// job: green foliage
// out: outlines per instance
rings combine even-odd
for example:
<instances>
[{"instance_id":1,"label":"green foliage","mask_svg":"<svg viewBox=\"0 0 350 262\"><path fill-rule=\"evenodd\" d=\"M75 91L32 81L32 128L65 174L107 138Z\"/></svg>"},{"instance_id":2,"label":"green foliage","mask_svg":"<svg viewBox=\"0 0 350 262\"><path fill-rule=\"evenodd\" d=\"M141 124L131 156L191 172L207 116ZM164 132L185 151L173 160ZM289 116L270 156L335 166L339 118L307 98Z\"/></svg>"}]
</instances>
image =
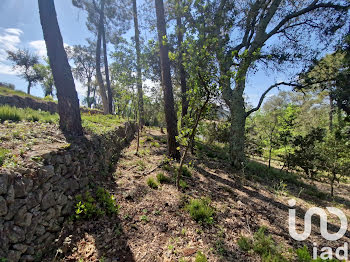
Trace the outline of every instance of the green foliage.
<instances>
[{"instance_id":1,"label":"green foliage","mask_svg":"<svg viewBox=\"0 0 350 262\"><path fill-rule=\"evenodd\" d=\"M165 175L163 174L165 173L160 172L162 173L158 173L157 176L157 180L160 184L165 183L169 183L171 181L169 177Z\"/></svg>"},{"instance_id":2,"label":"green foliage","mask_svg":"<svg viewBox=\"0 0 350 262\"><path fill-rule=\"evenodd\" d=\"M82 195L78 195L75 197L77 202L75 206L75 213L71 218L78 220L83 219L87 219L87 220L95 218L102 216L106 214L111 215L117 214L118 210L114 196L110 194L102 187L98 187L96 193L96 197L93 197L89 191Z\"/></svg>"},{"instance_id":3,"label":"green foliage","mask_svg":"<svg viewBox=\"0 0 350 262\"><path fill-rule=\"evenodd\" d=\"M187 183L183 180L181 179L180 178L179 185L182 189L187 189L188 187Z\"/></svg>"},{"instance_id":4,"label":"green foliage","mask_svg":"<svg viewBox=\"0 0 350 262\"><path fill-rule=\"evenodd\" d=\"M273 239L268 235L266 233L266 227L262 227L254 234L253 238L249 238L242 236L237 242L239 246L243 251L248 252L252 251L261 256L262 262L287 262L288 260L282 255L281 248L277 246Z\"/></svg>"},{"instance_id":5,"label":"green foliage","mask_svg":"<svg viewBox=\"0 0 350 262\"><path fill-rule=\"evenodd\" d=\"M307 246L302 247L304 248L300 248L295 251L297 256L297 261L300 262L311 262L313 260L308 250Z\"/></svg>"},{"instance_id":6,"label":"green foliage","mask_svg":"<svg viewBox=\"0 0 350 262\"><path fill-rule=\"evenodd\" d=\"M206 257L202 252L198 251L195 258L195 262L207 262L207 258Z\"/></svg>"},{"instance_id":7,"label":"green foliage","mask_svg":"<svg viewBox=\"0 0 350 262\"><path fill-rule=\"evenodd\" d=\"M154 189L158 189L159 185L158 184L154 179L150 177L150 178L147 179L147 184L150 188Z\"/></svg>"},{"instance_id":8,"label":"green foliage","mask_svg":"<svg viewBox=\"0 0 350 262\"><path fill-rule=\"evenodd\" d=\"M16 122L23 120L35 122L36 121L48 123L57 123L58 121L58 115L56 114L50 114L49 112L30 109L31 108L25 108L25 109L13 107L6 105L2 105L4 106L0 106L0 121L1 123L7 120L10 120Z\"/></svg>"},{"instance_id":9,"label":"green foliage","mask_svg":"<svg viewBox=\"0 0 350 262\"><path fill-rule=\"evenodd\" d=\"M142 215L140 218L141 221L146 223L149 222L149 218L145 215Z\"/></svg>"},{"instance_id":10,"label":"green foliage","mask_svg":"<svg viewBox=\"0 0 350 262\"><path fill-rule=\"evenodd\" d=\"M144 171L146 168L146 164L143 162L145 161L139 160L135 162L137 163L136 164L138 167L139 172L140 171Z\"/></svg>"},{"instance_id":11,"label":"green foliage","mask_svg":"<svg viewBox=\"0 0 350 262\"><path fill-rule=\"evenodd\" d=\"M48 95L44 97L43 100L46 101L50 102L54 102L54 100L52 96L50 95Z\"/></svg>"},{"instance_id":12,"label":"green foliage","mask_svg":"<svg viewBox=\"0 0 350 262\"><path fill-rule=\"evenodd\" d=\"M213 219L214 214L214 210L210 205L210 199L206 198L203 198L199 199L191 199L189 203L185 206L185 208L190 214L193 219L198 222L203 223L212 224L214 221L214 217Z\"/></svg>"},{"instance_id":13,"label":"green foliage","mask_svg":"<svg viewBox=\"0 0 350 262\"><path fill-rule=\"evenodd\" d=\"M111 115L93 114L95 115L89 114L82 114L81 119L82 117L82 125L84 129L96 134L101 134L114 130L121 125L125 121L121 118L115 115Z\"/></svg>"}]
</instances>

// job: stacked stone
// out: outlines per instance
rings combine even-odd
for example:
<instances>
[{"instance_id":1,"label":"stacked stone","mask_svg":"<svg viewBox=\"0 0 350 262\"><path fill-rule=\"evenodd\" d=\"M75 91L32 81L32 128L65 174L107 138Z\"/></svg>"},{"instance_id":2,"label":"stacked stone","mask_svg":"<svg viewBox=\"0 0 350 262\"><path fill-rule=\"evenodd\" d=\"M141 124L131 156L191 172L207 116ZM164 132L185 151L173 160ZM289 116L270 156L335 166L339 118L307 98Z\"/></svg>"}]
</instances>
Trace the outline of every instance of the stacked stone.
<instances>
[{"instance_id":1,"label":"stacked stone","mask_svg":"<svg viewBox=\"0 0 350 262\"><path fill-rule=\"evenodd\" d=\"M68 149L60 149L42 154L43 163L20 168L0 169L0 258L6 258L10 261L34 261L36 256L40 255L45 249L50 248L57 237L63 223L73 213L74 196L85 191L90 180L95 180L109 167L112 160L116 160L124 146L133 138L136 128L134 124L127 123L125 127L121 127L114 131L102 136L86 137L73 141Z\"/></svg>"}]
</instances>

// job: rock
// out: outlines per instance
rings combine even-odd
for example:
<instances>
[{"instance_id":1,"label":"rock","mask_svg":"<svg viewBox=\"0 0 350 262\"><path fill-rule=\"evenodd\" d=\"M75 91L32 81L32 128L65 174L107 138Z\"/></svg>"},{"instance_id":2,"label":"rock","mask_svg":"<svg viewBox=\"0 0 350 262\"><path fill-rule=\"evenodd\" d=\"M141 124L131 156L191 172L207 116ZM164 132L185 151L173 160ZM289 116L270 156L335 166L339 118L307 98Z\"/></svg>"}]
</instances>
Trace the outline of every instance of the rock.
<instances>
[{"instance_id":1,"label":"rock","mask_svg":"<svg viewBox=\"0 0 350 262\"><path fill-rule=\"evenodd\" d=\"M0 195L3 194L7 193L8 177L8 175L6 174L1 173L0 176Z\"/></svg>"},{"instance_id":2,"label":"rock","mask_svg":"<svg viewBox=\"0 0 350 262\"><path fill-rule=\"evenodd\" d=\"M25 253L28 247L27 245L21 244L17 244L13 245L13 248L16 250L20 251L21 253Z\"/></svg>"},{"instance_id":3,"label":"rock","mask_svg":"<svg viewBox=\"0 0 350 262\"><path fill-rule=\"evenodd\" d=\"M22 256L20 260L24 262L31 262L35 260L33 256L29 255L26 255Z\"/></svg>"},{"instance_id":4,"label":"rock","mask_svg":"<svg viewBox=\"0 0 350 262\"><path fill-rule=\"evenodd\" d=\"M8 210L6 201L1 195L0 198L0 216L4 216L6 215Z\"/></svg>"},{"instance_id":5,"label":"rock","mask_svg":"<svg viewBox=\"0 0 350 262\"><path fill-rule=\"evenodd\" d=\"M51 207L55 205L56 203L54 196L54 193L51 191L49 191L43 196L42 201L42 210L46 210Z\"/></svg>"},{"instance_id":6,"label":"rock","mask_svg":"<svg viewBox=\"0 0 350 262\"><path fill-rule=\"evenodd\" d=\"M5 233L6 233L10 243L17 243L21 242L25 240L25 233L23 229L15 225L13 225L13 222L6 222L5 225Z\"/></svg>"},{"instance_id":7,"label":"rock","mask_svg":"<svg viewBox=\"0 0 350 262\"><path fill-rule=\"evenodd\" d=\"M32 180L28 178L24 178L21 176L16 176L14 183L14 192L15 198L20 198L26 196L28 193L33 187L33 182Z\"/></svg>"},{"instance_id":8,"label":"rock","mask_svg":"<svg viewBox=\"0 0 350 262\"><path fill-rule=\"evenodd\" d=\"M20 257L21 257L21 253L20 251L10 250L8 253L7 260L12 262L16 262L19 261Z\"/></svg>"},{"instance_id":9,"label":"rock","mask_svg":"<svg viewBox=\"0 0 350 262\"><path fill-rule=\"evenodd\" d=\"M8 205L8 210L7 215L3 218L6 220L11 220L14 216L20 209L20 208L26 204L26 200L24 199L18 199L12 203Z\"/></svg>"},{"instance_id":10,"label":"rock","mask_svg":"<svg viewBox=\"0 0 350 262\"><path fill-rule=\"evenodd\" d=\"M36 235L41 236L45 233L45 227L41 225L38 225L36 231Z\"/></svg>"},{"instance_id":11,"label":"rock","mask_svg":"<svg viewBox=\"0 0 350 262\"><path fill-rule=\"evenodd\" d=\"M197 251L197 249L195 248L187 248L182 251L184 257L190 256L196 253Z\"/></svg>"},{"instance_id":12,"label":"rock","mask_svg":"<svg viewBox=\"0 0 350 262\"><path fill-rule=\"evenodd\" d=\"M30 213L25 211L27 210L25 206L22 208L21 208L20 212L17 213L15 217L15 224L22 227L29 227L31 224L33 215Z\"/></svg>"},{"instance_id":13,"label":"rock","mask_svg":"<svg viewBox=\"0 0 350 262\"><path fill-rule=\"evenodd\" d=\"M44 219L47 221L51 220L55 216L56 212L54 208L50 208L46 211Z\"/></svg>"},{"instance_id":14,"label":"rock","mask_svg":"<svg viewBox=\"0 0 350 262\"><path fill-rule=\"evenodd\" d=\"M13 185L10 185L8 190L6 200L8 204L9 204L13 203L15 198L15 194Z\"/></svg>"},{"instance_id":15,"label":"rock","mask_svg":"<svg viewBox=\"0 0 350 262\"><path fill-rule=\"evenodd\" d=\"M41 172L48 177L51 177L55 175L54 166L50 165L47 165L41 168Z\"/></svg>"},{"instance_id":16,"label":"rock","mask_svg":"<svg viewBox=\"0 0 350 262\"><path fill-rule=\"evenodd\" d=\"M72 160L72 158L70 154L65 154L64 157L66 166L69 166L71 164Z\"/></svg>"},{"instance_id":17,"label":"rock","mask_svg":"<svg viewBox=\"0 0 350 262\"><path fill-rule=\"evenodd\" d=\"M60 194L57 198L57 203L61 205L65 205L67 203L68 199L66 195L62 194Z\"/></svg>"}]
</instances>

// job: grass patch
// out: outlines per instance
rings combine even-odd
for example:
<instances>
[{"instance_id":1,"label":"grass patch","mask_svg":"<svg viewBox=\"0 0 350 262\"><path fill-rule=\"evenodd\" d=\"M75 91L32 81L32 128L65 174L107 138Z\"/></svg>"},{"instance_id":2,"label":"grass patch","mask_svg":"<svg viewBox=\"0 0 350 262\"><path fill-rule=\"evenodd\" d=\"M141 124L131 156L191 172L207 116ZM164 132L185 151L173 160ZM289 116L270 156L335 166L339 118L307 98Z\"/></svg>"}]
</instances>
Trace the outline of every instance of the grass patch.
<instances>
[{"instance_id":1,"label":"grass patch","mask_svg":"<svg viewBox=\"0 0 350 262\"><path fill-rule=\"evenodd\" d=\"M287 262L288 260L283 256L282 252L282 248L276 244L272 238L266 232L266 227L261 227L254 235L252 238L241 236L237 243L242 250L246 252L253 252L257 254L261 257L261 262Z\"/></svg>"},{"instance_id":2,"label":"grass patch","mask_svg":"<svg viewBox=\"0 0 350 262\"><path fill-rule=\"evenodd\" d=\"M189 212L191 217L196 221L202 223L212 224L214 220L213 215L214 217L214 210L210 205L210 199L206 198L202 198L200 199L191 199L189 203L185 206L185 209Z\"/></svg>"},{"instance_id":3,"label":"grass patch","mask_svg":"<svg viewBox=\"0 0 350 262\"><path fill-rule=\"evenodd\" d=\"M147 180L147 184L150 188L154 189L158 189L159 186L157 182L152 178L148 178Z\"/></svg>"},{"instance_id":4,"label":"grass patch","mask_svg":"<svg viewBox=\"0 0 350 262\"><path fill-rule=\"evenodd\" d=\"M195 262L207 262L207 258L206 257L202 252L198 251L195 258Z\"/></svg>"},{"instance_id":5,"label":"grass patch","mask_svg":"<svg viewBox=\"0 0 350 262\"><path fill-rule=\"evenodd\" d=\"M162 173L158 173L156 177L157 177L157 181L161 184L166 183L168 183L172 180L167 176L163 174L165 173L160 172Z\"/></svg>"},{"instance_id":6,"label":"grass patch","mask_svg":"<svg viewBox=\"0 0 350 262\"><path fill-rule=\"evenodd\" d=\"M185 181L180 179L179 184L180 187L185 190L186 189L188 188L188 185Z\"/></svg>"},{"instance_id":7,"label":"grass patch","mask_svg":"<svg viewBox=\"0 0 350 262\"><path fill-rule=\"evenodd\" d=\"M26 121L35 122L54 123L58 123L58 114L50 114L49 112L37 110L34 110L30 108L25 108L25 109L13 107L7 105L4 105L0 106L0 122L2 123L7 120L10 121L16 122L24 120Z\"/></svg>"},{"instance_id":8,"label":"grass patch","mask_svg":"<svg viewBox=\"0 0 350 262\"><path fill-rule=\"evenodd\" d=\"M115 115L104 115L98 114L92 115L88 113L87 114L83 114L81 115L82 121L82 125L86 130L96 134L101 134L114 130L124 122L124 120Z\"/></svg>"},{"instance_id":9,"label":"grass patch","mask_svg":"<svg viewBox=\"0 0 350 262\"><path fill-rule=\"evenodd\" d=\"M5 160L7 157L10 151L10 150L2 148L0 148L0 167L4 164Z\"/></svg>"},{"instance_id":10,"label":"grass patch","mask_svg":"<svg viewBox=\"0 0 350 262\"><path fill-rule=\"evenodd\" d=\"M42 100L41 98L30 95L24 92L19 90L15 90L4 86L0 86L0 95L7 96L11 96L16 95L22 97L30 97L30 98L38 100Z\"/></svg>"}]
</instances>

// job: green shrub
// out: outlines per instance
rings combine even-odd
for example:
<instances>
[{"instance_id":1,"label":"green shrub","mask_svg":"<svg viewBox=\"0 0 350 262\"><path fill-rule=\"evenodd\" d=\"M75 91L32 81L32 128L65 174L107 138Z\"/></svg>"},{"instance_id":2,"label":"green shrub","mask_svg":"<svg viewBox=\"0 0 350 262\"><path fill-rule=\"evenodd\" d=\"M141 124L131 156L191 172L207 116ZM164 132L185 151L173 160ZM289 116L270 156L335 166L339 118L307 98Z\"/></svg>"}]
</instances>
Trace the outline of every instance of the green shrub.
<instances>
[{"instance_id":1,"label":"green shrub","mask_svg":"<svg viewBox=\"0 0 350 262\"><path fill-rule=\"evenodd\" d=\"M186 177L191 177L192 175L191 171L187 165L183 165L182 170L182 175Z\"/></svg>"},{"instance_id":2,"label":"green shrub","mask_svg":"<svg viewBox=\"0 0 350 262\"><path fill-rule=\"evenodd\" d=\"M202 252L198 251L195 258L195 262L207 262L207 258L206 257Z\"/></svg>"},{"instance_id":3,"label":"green shrub","mask_svg":"<svg viewBox=\"0 0 350 262\"><path fill-rule=\"evenodd\" d=\"M266 227L261 227L254 235L252 239L243 236L239 239L237 243L243 251L248 252L252 251L261 256L262 262L287 262L287 260L282 254L279 247L278 247L270 236L266 234Z\"/></svg>"},{"instance_id":4,"label":"green shrub","mask_svg":"<svg viewBox=\"0 0 350 262\"><path fill-rule=\"evenodd\" d=\"M193 219L198 222L212 224L213 222L214 209L210 206L210 200L206 198L203 198L199 199L191 199L189 204L186 205L185 208L190 214Z\"/></svg>"},{"instance_id":5,"label":"green shrub","mask_svg":"<svg viewBox=\"0 0 350 262\"><path fill-rule=\"evenodd\" d=\"M296 250L295 251L297 258L297 262L320 262L324 261L324 260L320 258L314 259L312 257L308 250L307 246L302 247L304 248L300 248ZM328 259L327 261L332 262L336 262L340 260L335 259Z\"/></svg>"},{"instance_id":6,"label":"green shrub","mask_svg":"<svg viewBox=\"0 0 350 262\"><path fill-rule=\"evenodd\" d=\"M183 180L181 179L180 178L179 185L182 189L187 189L188 187L187 183Z\"/></svg>"},{"instance_id":7,"label":"green shrub","mask_svg":"<svg viewBox=\"0 0 350 262\"><path fill-rule=\"evenodd\" d=\"M19 113L17 112L16 108L5 105L6 106L0 106L0 122L2 123L7 120L13 121L16 122L21 121L21 117Z\"/></svg>"},{"instance_id":8,"label":"green shrub","mask_svg":"<svg viewBox=\"0 0 350 262\"><path fill-rule=\"evenodd\" d=\"M0 148L0 167L4 164L5 160L8 155L8 152L9 154L10 150L4 148Z\"/></svg>"},{"instance_id":9,"label":"green shrub","mask_svg":"<svg viewBox=\"0 0 350 262\"><path fill-rule=\"evenodd\" d=\"M147 180L147 184L150 188L154 189L158 189L158 185L154 179L152 178L148 178Z\"/></svg>"},{"instance_id":10,"label":"green shrub","mask_svg":"<svg viewBox=\"0 0 350 262\"><path fill-rule=\"evenodd\" d=\"M157 181L162 184L163 183L168 183L170 182L170 178L167 176L163 174L165 173L158 173L157 176Z\"/></svg>"},{"instance_id":11,"label":"green shrub","mask_svg":"<svg viewBox=\"0 0 350 262\"><path fill-rule=\"evenodd\" d=\"M157 142L155 141L153 141L149 144L153 147L159 148L160 146L161 145Z\"/></svg>"},{"instance_id":12,"label":"green shrub","mask_svg":"<svg viewBox=\"0 0 350 262\"><path fill-rule=\"evenodd\" d=\"M140 171L144 171L146 169L146 165L142 160L138 160L136 163L137 167L138 165L138 170Z\"/></svg>"},{"instance_id":13,"label":"green shrub","mask_svg":"<svg viewBox=\"0 0 350 262\"><path fill-rule=\"evenodd\" d=\"M44 97L43 100L46 101L50 102L54 102L54 100L52 96L48 95Z\"/></svg>"},{"instance_id":14,"label":"green shrub","mask_svg":"<svg viewBox=\"0 0 350 262\"><path fill-rule=\"evenodd\" d=\"M96 194L98 202L99 202L102 207L103 208L105 209L107 214L109 215L116 214L118 211L118 207L116 204L115 197L108 192L103 188L102 187L98 187Z\"/></svg>"},{"instance_id":15,"label":"green shrub","mask_svg":"<svg viewBox=\"0 0 350 262\"><path fill-rule=\"evenodd\" d=\"M94 198L88 190L85 194L81 195L80 194L75 197L77 202L75 206L75 213L72 218L77 220L84 219L90 219L102 216L106 214L111 215L118 213L118 206L117 206L113 195L110 195L103 187L98 187L96 194L96 198Z\"/></svg>"}]
</instances>

